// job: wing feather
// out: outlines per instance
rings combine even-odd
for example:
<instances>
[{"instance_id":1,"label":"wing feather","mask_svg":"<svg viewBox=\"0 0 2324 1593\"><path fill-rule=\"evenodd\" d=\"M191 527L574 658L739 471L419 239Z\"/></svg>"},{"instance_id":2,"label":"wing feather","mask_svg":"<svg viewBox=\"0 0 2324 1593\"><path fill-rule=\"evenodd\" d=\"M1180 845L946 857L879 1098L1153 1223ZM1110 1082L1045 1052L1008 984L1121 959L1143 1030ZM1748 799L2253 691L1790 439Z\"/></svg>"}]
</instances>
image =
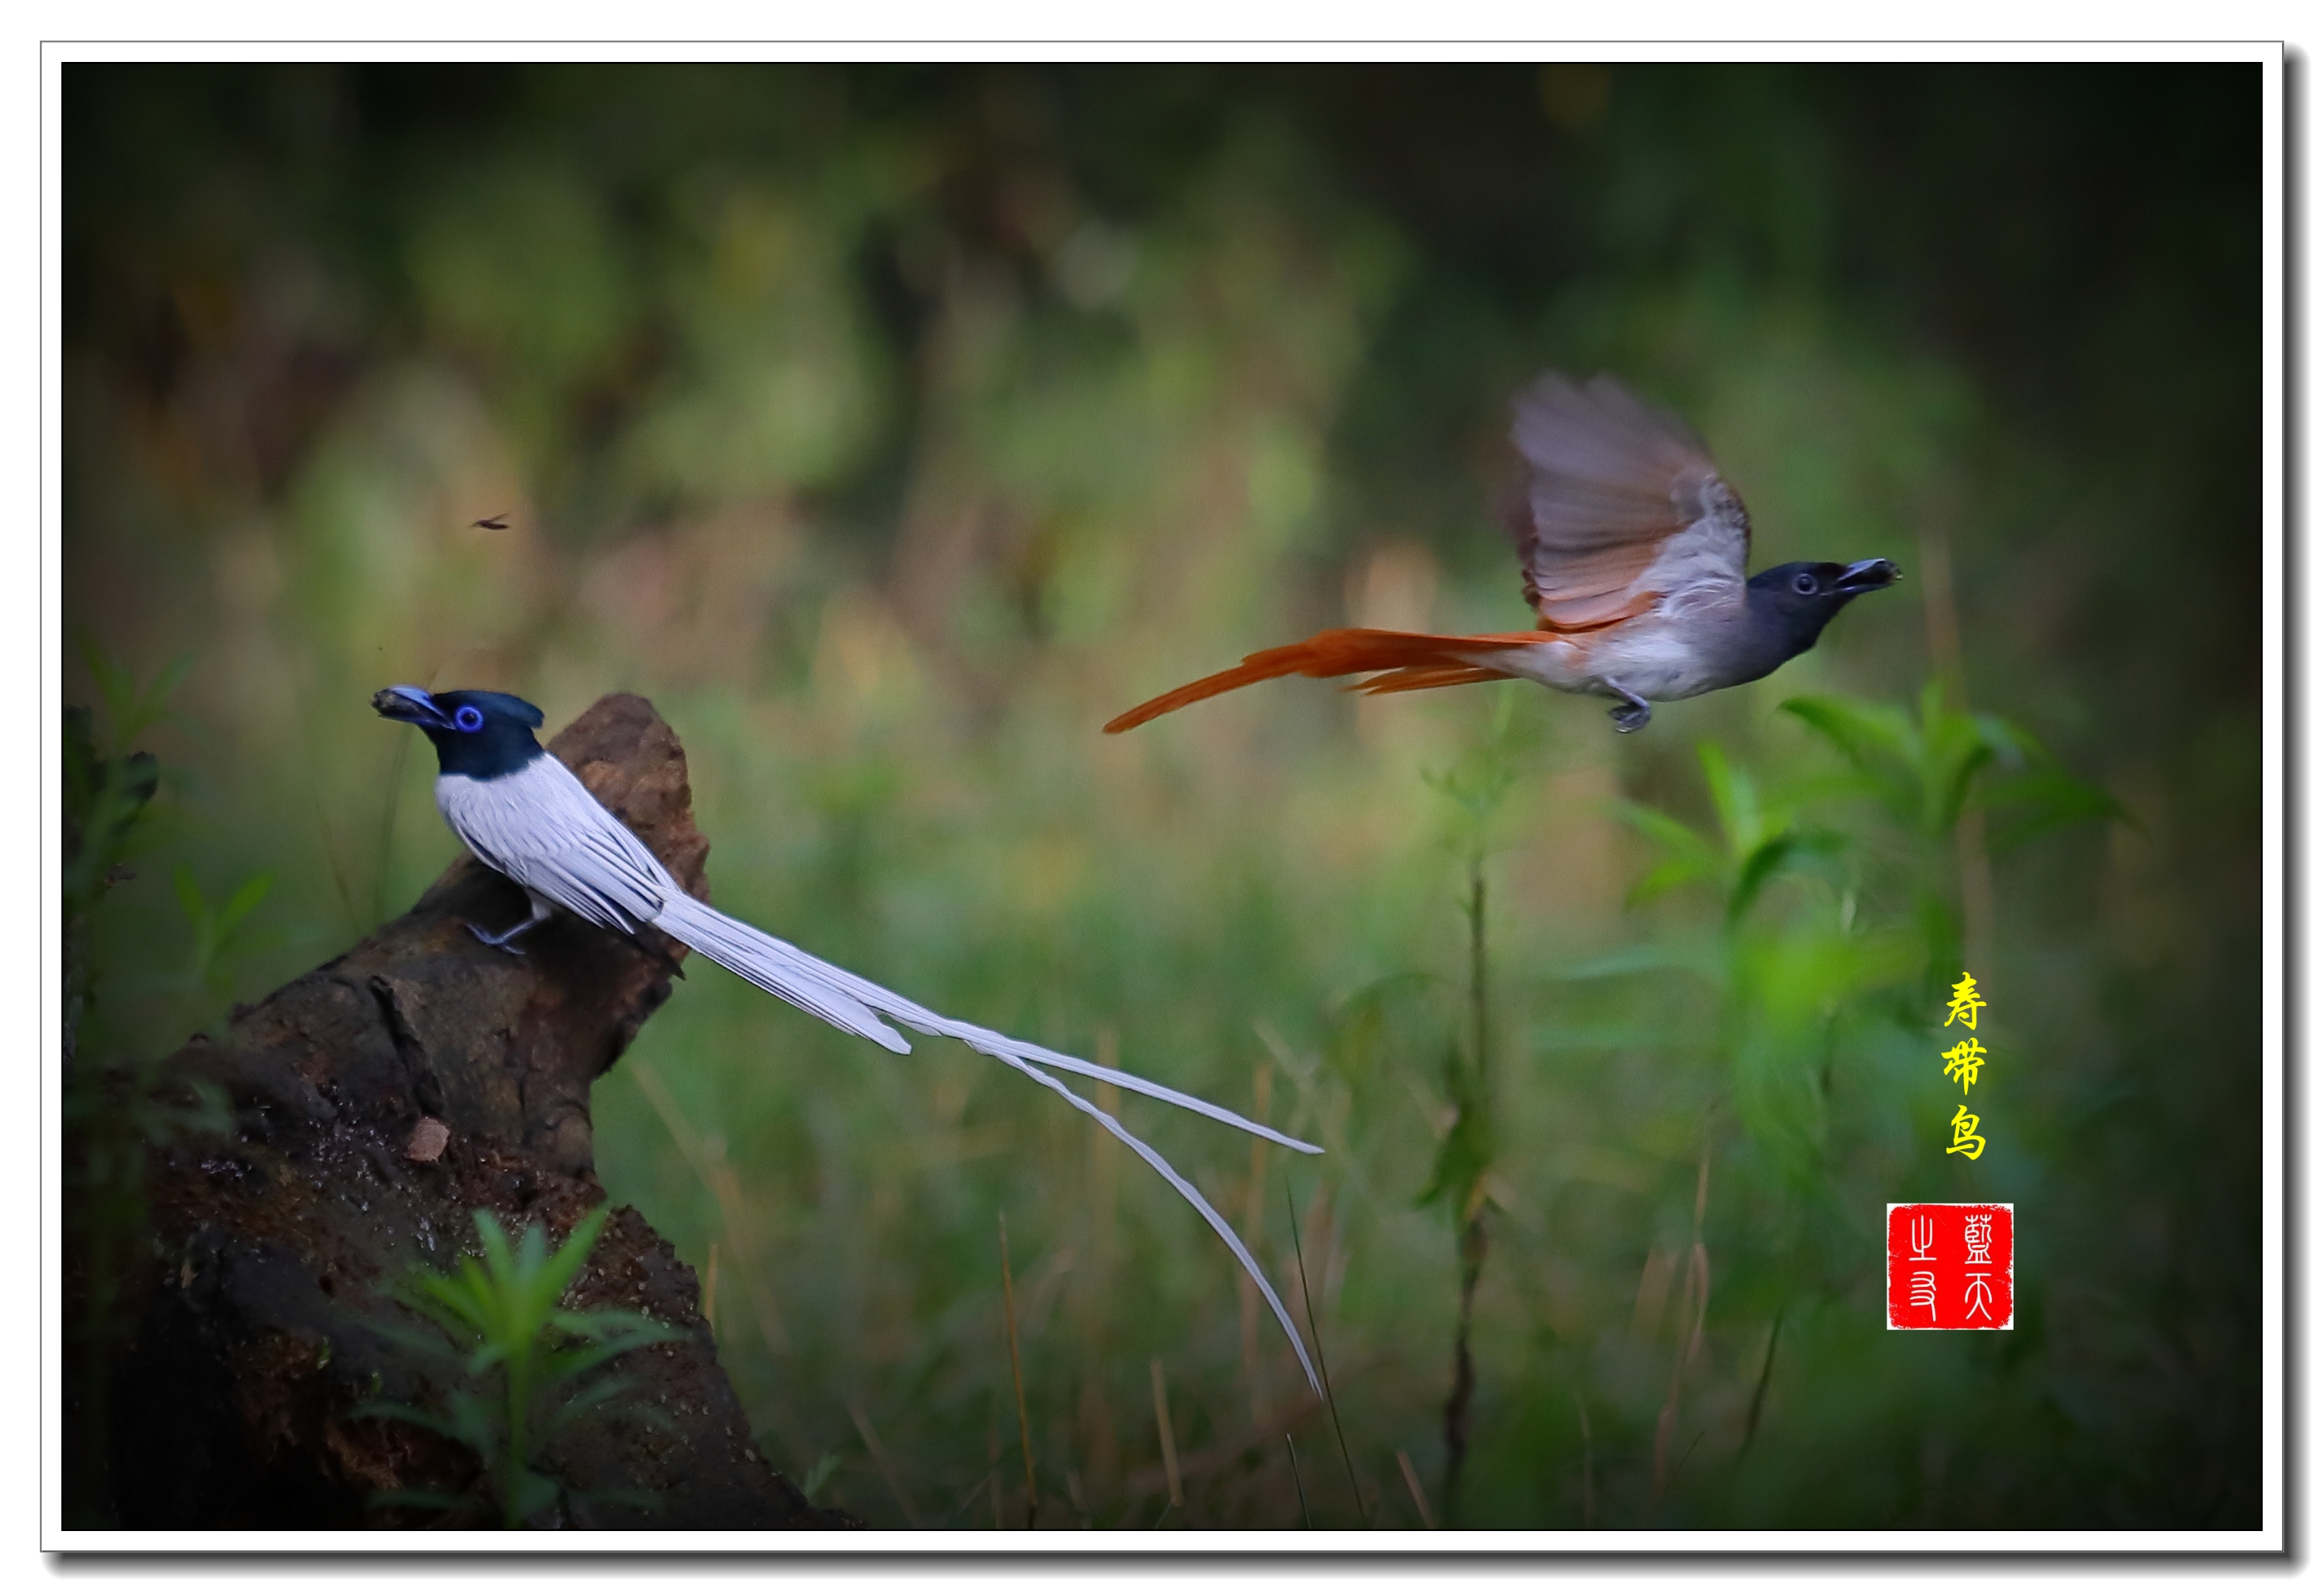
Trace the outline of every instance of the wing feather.
<instances>
[{"instance_id":1,"label":"wing feather","mask_svg":"<svg viewBox=\"0 0 2324 1593\"><path fill-rule=\"evenodd\" d=\"M1582 630L1608 624L1639 610L1643 598L1742 583L1748 556L1749 521L1739 499L1722 479L1701 439L1679 419L1640 401L1610 376L1600 374L1583 386L1552 372L1527 387L1515 401L1511 438L1530 466L1526 491L1509 524L1525 570L1526 592L1547 630Z\"/></svg>"}]
</instances>

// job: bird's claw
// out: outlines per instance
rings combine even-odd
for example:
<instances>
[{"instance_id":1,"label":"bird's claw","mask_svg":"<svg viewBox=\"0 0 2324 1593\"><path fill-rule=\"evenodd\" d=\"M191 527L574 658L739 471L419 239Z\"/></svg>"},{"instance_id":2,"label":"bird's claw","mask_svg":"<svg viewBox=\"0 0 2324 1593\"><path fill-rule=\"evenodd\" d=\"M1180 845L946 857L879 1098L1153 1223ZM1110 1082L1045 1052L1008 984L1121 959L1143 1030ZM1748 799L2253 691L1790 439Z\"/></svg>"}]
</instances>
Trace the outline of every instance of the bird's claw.
<instances>
[{"instance_id":1,"label":"bird's claw","mask_svg":"<svg viewBox=\"0 0 2324 1593\"><path fill-rule=\"evenodd\" d=\"M474 924L468 923L464 925L484 944L504 952L511 955L521 957L526 954L523 949L511 944L508 937L491 935Z\"/></svg>"},{"instance_id":2,"label":"bird's claw","mask_svg":"<svg viewBox=\"0 0 2324 1593\"><path fill-rule=\"evenodd\" d=\"M1609 710L1618 732L1628 733L1636 732L1647 724L1651 717L1651 709L1643 704L1623 704Z\"/></svg>"}]
</instances>

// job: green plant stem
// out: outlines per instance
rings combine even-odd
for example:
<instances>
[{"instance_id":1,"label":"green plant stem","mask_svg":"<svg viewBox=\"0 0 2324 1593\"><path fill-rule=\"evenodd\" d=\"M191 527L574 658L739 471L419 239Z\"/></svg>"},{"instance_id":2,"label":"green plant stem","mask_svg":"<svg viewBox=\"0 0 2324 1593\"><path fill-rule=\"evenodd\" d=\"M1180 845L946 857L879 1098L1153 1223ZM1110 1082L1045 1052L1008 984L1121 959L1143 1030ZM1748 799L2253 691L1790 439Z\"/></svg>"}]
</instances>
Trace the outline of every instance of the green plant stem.
<instances>
[{"instance_id":1,"label":"green plant stem","mask_svg":"<svg viewBox=\"0 0 2324 1593\"><path fill-rule=\"evenodd\" d=\"M1453 1386L1445 1408L1444 1427L1447 1453L1445 1492L1445 1515L1448 1527L1460 1524L1460 1482L1469 1447L1471 1408L1476 1380L1471 1342L1475 1294L1487 1249L1487 1236L1482 1219L1482 1201L1478 1198L1462 1225L1459 1246L1461 1266L1459 1317L1456 1331Z\"/></svg>"},{"instance_id":2,"label":"green plant stem","mask_svg":"<svg viewBox=\"0 0 2324 1593\"><path fill-rule=\"evenodd\" d=\"M524 1525L520 1504L523 1492L521 1484L529 1469L528 1438L525 1418L531 1396L530 1355L521 1354L512 1357L507 1368L506 1384L508 1401L508 1440L505 1450L503 1491L505 1528L516 1531Z\"/></svg>"},{"instance_id":3,"label":"green plant stem","mask_svg":"<svg viewBox=\"0 0 2324 1593\"><path fill-rule=\"evenodd\" d=\"M1459 1206L1460 1304L1456 1331L1453 1381L1443 1415L1446 1447L1445 1515L1448 1527L1460 1524L1460 1478L1468 1451L1475 1371L1471 1345L1475 1295L1489 1243L1483 1222L1483 1165L1476 1167ZM1487 889L1481 840L1471 858L1467 907L1470 932L1472 1055L1463 1112L1488 1112L1490 1085L1488 963L1486 922Z\"/></svg>"},{"instance_id":4,"label":"green plant stem","mask_svg":"<svg viewBox=\"0 0 2324 1593\"><path fill-rule=\"evenodd\" d=\"M1738 1446L1738 1459L1749 1448L1760 1421L1772 1371L1772 1367L1786 1306L1779 1309L1771 1328L1762 1364L1748 1408L1742 1444Z\"/></svg>"},{"instance_id":5,"label":"green plant stem","mask_svg":"<svg viewBox=\"0 0 2324 1593\"><path fill-rule=\"evenodd\" d=\"M1020 1358L1005 1212L997 1213L1004 1287L1004 1306L1013 1386L1028 1494L1026 1530L1031 1530L1038 1514L1038 1499Z\"/></svg>"},{"instance_id":6,"label":"green plant stem","mask_svg":"<svg viewBox=\"0 0 2324 1593\"><path fill-rule=\"evenodd\" d=\"M1323 1349L1323 1340L1315 1318L1311 1290L1304 1264L1304 1252L1296 1212L1286 1181L1285 1191L1302 1294L1318 1365L1333 1429L1364 1527L1370 1528L1369 1509L1354 1469L1339 1415Z\"/></svg>"},{"instance_id":7,"label":"green plant stem","mask_svg":"<svg viewBox=\"0 0 2324 1593\"><path fill-rule=\"evenodd\" d=\"M1481 849L1471 857L1467 913L1470 931L1471 970L1470 987L1473 1043L1474 1085L1479 1101L1482 1101L1489 1084L1489 1006L1486 916L1487 885Z\"/></svg>"}]
</instances>

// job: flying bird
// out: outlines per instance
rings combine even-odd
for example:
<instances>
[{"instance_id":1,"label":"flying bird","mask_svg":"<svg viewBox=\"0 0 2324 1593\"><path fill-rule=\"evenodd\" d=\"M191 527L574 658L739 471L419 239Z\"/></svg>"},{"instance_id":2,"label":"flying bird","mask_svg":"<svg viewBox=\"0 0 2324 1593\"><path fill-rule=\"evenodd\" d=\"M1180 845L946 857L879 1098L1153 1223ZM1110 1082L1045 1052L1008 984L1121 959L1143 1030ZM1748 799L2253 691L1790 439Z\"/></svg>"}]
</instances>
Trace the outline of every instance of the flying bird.
<instances>
[{"instance_id":1,"label":"flying bird","mask_svg":"<svg viewBox=\"0 0 2324 1593\"><path fill-rule=\"evenodd\" d=\"M517 696L490 691L430 691L399 684L375 693L371 704L382 716L418 726L439 754L437 804L449 828L480 861L521 886L530 899L530 916L500 931L467 926L484 944L522 956L514 942L560 907L591 924L634 938L649 925L757 986L837 1027L904 1054L911 1047L883 1017L928 1035L956 1038L1061 1095L1153 1167L1217 1232L1266 1298L1319 1395L1321 1384L1291 1317L1243 1242L1193 1184L1108 1112L1071 1091L1047 1070L1087 1076L1189 1110L1294 1150L1319 1155L1322 1148L1150 1080L947 1018L710 907L687 893L641 841L534 737L542 711Z\"/></svg>"},{"instance_id":2,"label":"flying bird","mask_svg":"<svg viewBox=\"0 0 2324 1593\"><path fill-rule=\"evenodd\" d=\"M1814 644L1831 620L1856 596L1895 584L1902 573L1888 560L1785 563L1746 578L1751 522L1696 434L1676 417L1644 403L1603 373L1582 386L1554 372L1540 378L1515 399L1512 439L1528 466L1526 495L1509 518L1537 628L1526 632L1457 636L1364 629L1326 630L1303 641L1249 655L1240 665L1172 690L1116 717L1103 728L1115 734L1188 704L1252 683L1296 674L1316 677L1386 671L1351 688L1379 694L1522 677L1563 691L1616 698L1609 712L1618 732L1635 732L1649 723L1652 702L1679 700L1761 678Z\"/></svg>"}]
</instances>

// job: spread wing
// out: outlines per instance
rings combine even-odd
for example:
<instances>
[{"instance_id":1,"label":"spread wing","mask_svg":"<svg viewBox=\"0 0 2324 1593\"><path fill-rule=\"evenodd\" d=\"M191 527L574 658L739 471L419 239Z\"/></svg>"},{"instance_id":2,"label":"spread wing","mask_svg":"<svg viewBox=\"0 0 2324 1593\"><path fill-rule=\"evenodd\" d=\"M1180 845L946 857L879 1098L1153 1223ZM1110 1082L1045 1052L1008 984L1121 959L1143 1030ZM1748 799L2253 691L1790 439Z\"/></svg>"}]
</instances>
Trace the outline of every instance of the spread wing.
<instances>
[{"instance_id":1,"label":"spread wing","mask_svg":"<svg viewBox=\"0 0 2324 1593\"><path fill-rule=\"evenodd\" d=\"M1600 374L1582 386L1552 372L1525 389L1515 401L1512 439L1529 465L1526 498L1509 525L1525 570L1526 593L1547 630L1591 630L1641 612L1655 603L1731 596L1745 579L1750 526L1740 500L1720 476L1701 439L1677 418L1643 403L1609 375Z\"/></svg>"}]
</instances>

